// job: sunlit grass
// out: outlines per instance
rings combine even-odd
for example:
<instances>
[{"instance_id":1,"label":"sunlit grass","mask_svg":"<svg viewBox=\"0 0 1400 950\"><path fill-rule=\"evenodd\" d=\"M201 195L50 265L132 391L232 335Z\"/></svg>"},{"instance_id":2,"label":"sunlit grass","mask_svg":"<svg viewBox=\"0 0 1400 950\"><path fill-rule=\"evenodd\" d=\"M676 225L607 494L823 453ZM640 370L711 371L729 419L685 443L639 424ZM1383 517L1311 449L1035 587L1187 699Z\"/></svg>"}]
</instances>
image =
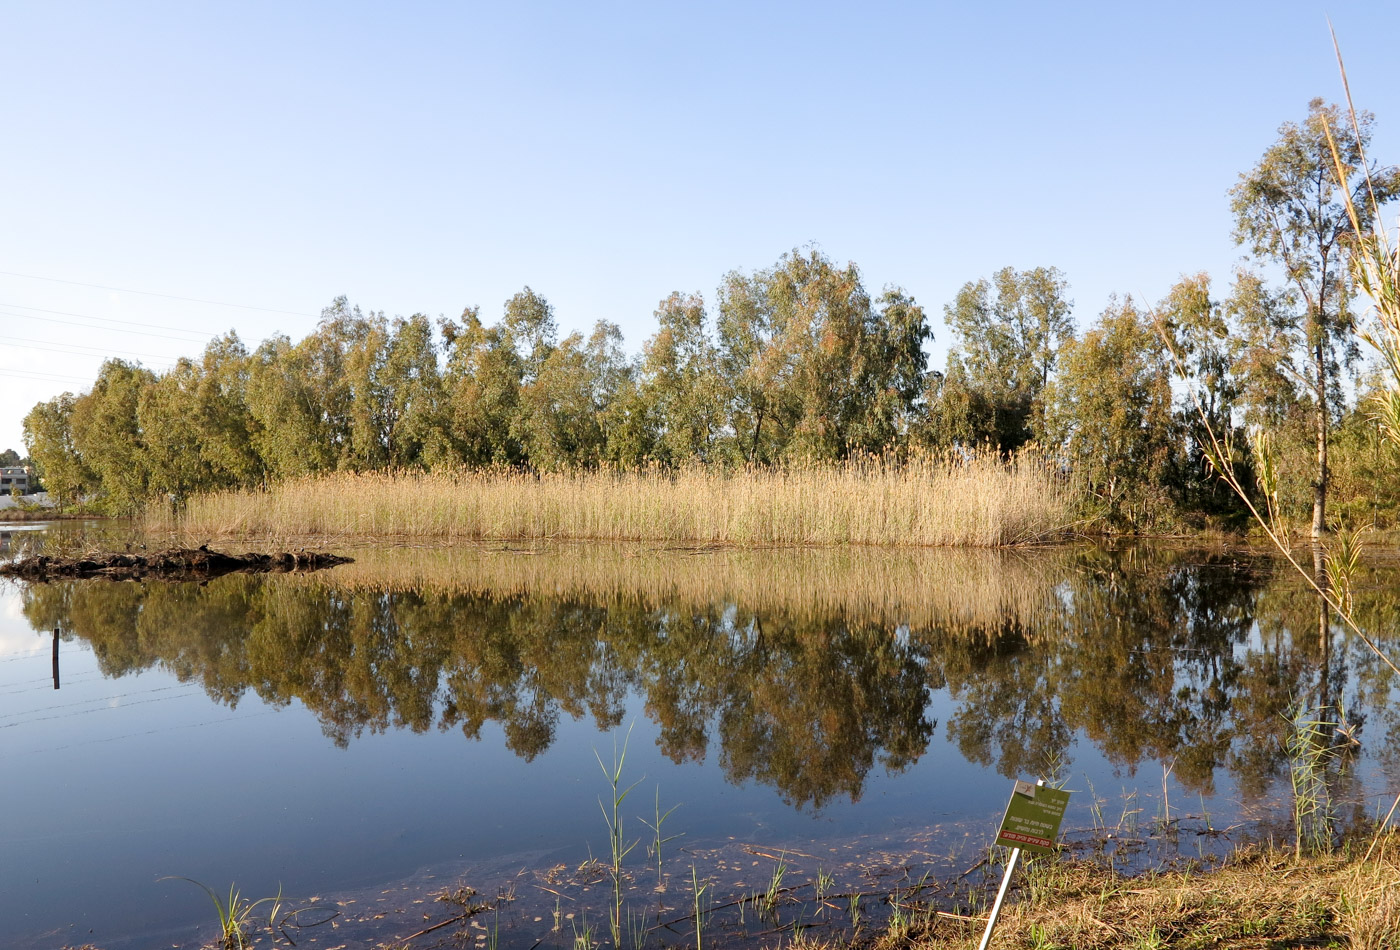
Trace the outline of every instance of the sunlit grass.
<instances>
[{"instance_id":1,"label":"sunlit grass","mask_svg":"<svg viewBox=\"0 0 1400 950\"><path fill-rule=\"evenodd\" d=\"M1199 869L1168 870L1130 878L1086 860L1040 859L1025 873L1030 885L1002 914L993 945L1028 948L1218 947L1235 948L1317 946L1344 946L1374 950L1395 947L1400 939L1400 870L1393 857L1394 833L1381 837L1388 846L1361 860L1336 855L1306 858L1287 852L1240 848L1223 867L1204 873ZM877 950L959 950L973 946L985 923L981 919L944 920L913 938L890 930L872 944Z\"/></svg>"},{"instance_id":2,"label":"sunlit grass","mask_svg":"<svg viewBox=\"0 0 1400 950\"><path fill-rule=\"evenodd\" d=\"M437 473L341 474L282 482L263 492L234 492L195 497L178 517L153 511L147 518L149 527L206 539L463 541L573 539L755 546L788 545L1006 546L1062 538L1073 521L1070 493L1046 464L1029 455L1006 462L991 455L964 459L920 459L903 463L879 461L726 471L699 467L638 472L590 471L538 475L507 471Z\"/></svg>"}]
</instances>

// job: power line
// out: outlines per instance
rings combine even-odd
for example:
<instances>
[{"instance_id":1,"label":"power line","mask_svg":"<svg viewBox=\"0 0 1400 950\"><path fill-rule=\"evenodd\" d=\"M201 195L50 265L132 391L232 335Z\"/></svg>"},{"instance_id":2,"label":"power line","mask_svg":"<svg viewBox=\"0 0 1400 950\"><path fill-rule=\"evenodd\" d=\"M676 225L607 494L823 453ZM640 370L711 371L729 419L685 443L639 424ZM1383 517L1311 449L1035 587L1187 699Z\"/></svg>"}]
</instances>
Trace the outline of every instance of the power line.
<instances>
[{"instance_id":1,"label":"power line","mask_svg":"<svg viewBox=\"0 0 1400 950\"><path fill-rule=\"evenodd\" d=\"M47 381L62 381L93 382L93 378L29 371L0 369L0 375L9 376L17 378Z\"/></svg>"},{"instance_id":2,"label":"power line","mask_svg":"<svg viewBox=\"0 0 1400 950\"><path fill-rule=\"evenodd\" d=\"M110 354L119 354L161 360L168 360L172 358L167 355L117 350L80 344L71 344L54 341L0 335L0 340L15 341L10 345L39 344L43 345L30 347L36 349L48 349L52 347L62 347L58 352L68 352L78 349L94 351L89 353L73 353L73 355L88 356Z\"/></svg>"},{"instance_id":3,"label":"power line","mask_svg":"<svg viewBox=\"0 0 1400 950\"><path fill-rule=\"evenodd\" d=\"M31 310L43 313L75 317L109 323L165 330L181 333L185 333L206 338L216 335L202 331L122 320L114 318L99 317L94 315L72 312L51 310L23 305L8 303L0 303L0 306L23 310ZM63 323L68 321L60 321L50 318L34 316L30 314L11 314L6 315L25 317L30 319L47 320ZM158 334L143 334L145 335L158 336ZM180 339L175 337L167 337L171 339ZM84 324L74 324L80 326ZM188 342L198 342L192 340Z\"/></svg>"},{"instance_id":4,"label":"power line","mask_svg":"<svg viewBox=\"0 0 1400 950\"><path fill-rule=\"evenodd\" d=\"M114 327L105 327L92 324L24 313L18 313L0 309L0 316L5 316L90 329L97 329L111 332L144 336L171 340L184 343L199 344L200 340L174 336L146 331Z\"/></svg>"},{"instance_id":5,"label":"power line","mask_svg":"<svg viewBox=\"0 0 1400 950\"><path fill-rule=\"evenodd\" d=\"M240 309L298 316L317 316L313 314L219 301L154 292L135 290L85 282L5 271L0 271L0 275L108 290L123 293L128 293Z\"/></svg>"},{"instance_id":6,"label":"power line","mask_svg":"<svg viewBox=\"0 0 1400 950\"><path fill-rule=\"evenodd\" d=\"M73 356L95 358L103 358L115 355L136 356L165 361L170 359L169 357L135 353L131 351L121 351L62 344L46 345L37 345L32 343L8 342L0 345L58 353ZM160 364L167 368L175 366L174 361ZM83 349L91 350L95 352L80 352L74 346ZM12 340L20 338L0 337L0 340ZM58 348L66 346L70 348Z\"/></svg>"}]
</instances>

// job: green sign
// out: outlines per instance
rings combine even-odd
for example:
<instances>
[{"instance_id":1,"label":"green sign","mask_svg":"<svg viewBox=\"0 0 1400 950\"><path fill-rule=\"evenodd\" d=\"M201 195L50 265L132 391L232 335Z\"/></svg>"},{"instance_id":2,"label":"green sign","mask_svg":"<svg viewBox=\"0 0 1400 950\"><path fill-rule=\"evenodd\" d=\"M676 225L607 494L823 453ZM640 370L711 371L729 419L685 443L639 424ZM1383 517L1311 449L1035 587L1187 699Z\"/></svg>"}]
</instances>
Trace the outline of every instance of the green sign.
<instances>
[{"instance_id":1,"label":"green sign","mask_svg":"<svg viewBox=\"0 0 1400 950\"><path fill-rule=\"evenodd\" d=\"M1013 792L996 839L996 844L1038 853L1048 853L1054 850L1061 822L1070 796L1069 792L1016 780Z\"/></svg>"}]
</instances>

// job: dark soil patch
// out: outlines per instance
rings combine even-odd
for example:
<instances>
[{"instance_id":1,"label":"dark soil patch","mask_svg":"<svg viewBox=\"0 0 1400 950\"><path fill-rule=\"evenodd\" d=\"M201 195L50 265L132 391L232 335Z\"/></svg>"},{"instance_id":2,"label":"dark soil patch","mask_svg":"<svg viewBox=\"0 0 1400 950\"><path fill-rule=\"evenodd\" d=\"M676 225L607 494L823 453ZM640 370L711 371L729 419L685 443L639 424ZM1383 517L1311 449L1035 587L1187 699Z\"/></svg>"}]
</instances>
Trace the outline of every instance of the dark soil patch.
<instances>
[{"instance_id":1,"label":"dark soil patch","mask_svg":"<svg viewBox=\"0 0 1400 950\"><path fill-rule=\"evenodd\" d=\"M202 546L196 549L176 548L150 554L128 553L87 554L75 557L40 555L0 565L0 575L35 581L100 578L115 580L158 579L179 580L203 580L231 573L279 573L317 570L351 562L351 558L319 552L300 551L271 554L227 554Z\"/></svg>"}]
</instances>

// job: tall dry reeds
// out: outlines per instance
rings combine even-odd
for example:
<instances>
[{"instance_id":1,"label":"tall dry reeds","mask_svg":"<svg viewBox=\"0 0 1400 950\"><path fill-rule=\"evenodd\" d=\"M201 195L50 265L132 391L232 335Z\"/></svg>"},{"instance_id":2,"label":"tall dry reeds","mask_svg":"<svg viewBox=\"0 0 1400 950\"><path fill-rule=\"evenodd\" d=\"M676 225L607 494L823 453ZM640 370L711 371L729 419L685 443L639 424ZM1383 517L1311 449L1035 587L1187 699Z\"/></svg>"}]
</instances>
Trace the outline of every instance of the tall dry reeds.
<instances>
[{"instance_id":1,"label":"tall dry reeds","mask_svg":"<svg viewBox=\"0 0 1400 950\"><path fill-rule=\"evenodd\" d=\"M460 541L566 539L756 546L772 545L1005 546L1058 538L1066 533L1073 517L1070 494L1048 464L1028 456L1005 461L990 454L965 458L886 460L726 471L696 466L676 471L582 471L540 475L508 471L342 474L286 481L265 491L220 493L193 498L179 515L155 511L147 515L147 527L208 539Z\"/></svg>"}]
</instances>

